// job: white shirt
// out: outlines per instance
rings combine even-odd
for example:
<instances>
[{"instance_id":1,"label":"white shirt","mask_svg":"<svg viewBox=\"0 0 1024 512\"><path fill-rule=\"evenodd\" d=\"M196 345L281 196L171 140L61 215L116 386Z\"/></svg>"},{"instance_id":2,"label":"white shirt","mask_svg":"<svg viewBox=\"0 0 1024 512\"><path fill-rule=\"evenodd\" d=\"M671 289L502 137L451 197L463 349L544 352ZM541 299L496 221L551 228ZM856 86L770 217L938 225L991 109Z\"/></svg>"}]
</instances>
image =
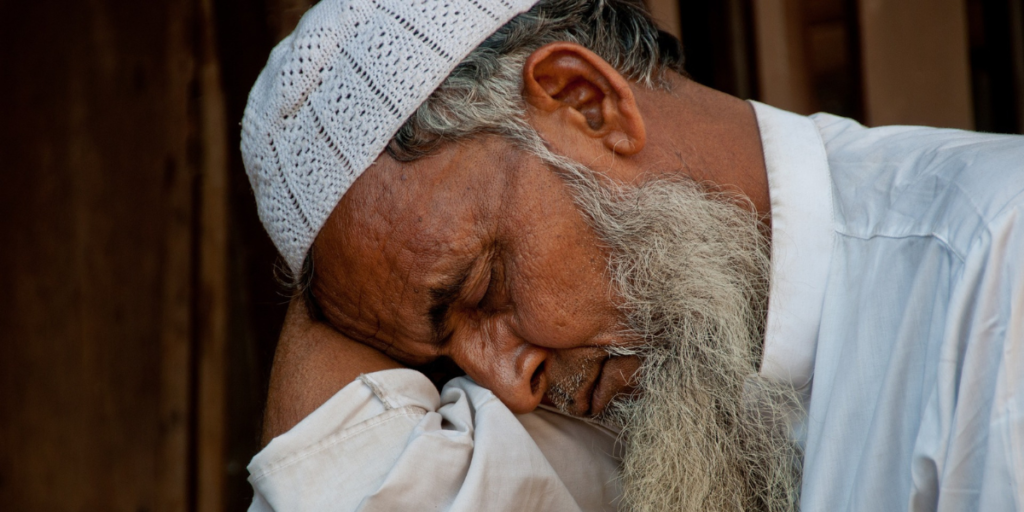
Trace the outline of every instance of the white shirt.
<instances>
[{"instance_id":1,"label":"white shirt","mask_svg":"<svg viewBox=\"0 0 1024 512\"><path fill-rule=\"evenodd\" d=\"M767 156L788 154L797 158L793 170L770 169L782 159L769 157L770 179L799 190L800 196L778 195L773 187L773 257L788 249L798 253L799 266L776 268L770 306L765 369L810 391L801 502L803 511L995 511L1024 510L1024 137L913 127L866 128L850 120L824 114L803 118L755 103ZM797 214L788 216L789 226L777 224L788 208ZM820 136L820 144L808 144L812 130ZM792 294L775 294L776 284ZM821 143L828 161L822 166Z\"/></svg>"},{"instance_id":2,"label":"white shirt","mask_svg":"<svg viewBox=\"0 0 1024 512\"><path fill-rule=\"evenodd\" d=\"M925 128L894 127L867 129L852 121L824 114L806 118L755 103L768 171L773 223L773 272L762 375L789 381L810 396L800 435L805 446L802 506L803 511L978 510L1024 510L1024 138ZM516 417L488 391L461 377L447 384L440 396L427 379L412 370L391 370L362 376L254 457L248 468L255 495L250 511L353 510L541 511L614 510L618 493L615 433L547 410Z\"/></svg>"}]
</instances>

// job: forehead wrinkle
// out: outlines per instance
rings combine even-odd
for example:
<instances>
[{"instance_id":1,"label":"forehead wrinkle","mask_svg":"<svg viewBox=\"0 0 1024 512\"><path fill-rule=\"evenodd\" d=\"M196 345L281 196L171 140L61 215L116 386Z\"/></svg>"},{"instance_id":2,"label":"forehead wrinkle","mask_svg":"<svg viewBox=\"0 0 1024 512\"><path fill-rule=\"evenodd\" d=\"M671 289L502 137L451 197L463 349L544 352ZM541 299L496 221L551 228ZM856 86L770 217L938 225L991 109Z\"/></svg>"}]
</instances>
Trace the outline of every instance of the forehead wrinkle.
<instances>
[{"instance_id":1,"label":"forehead wrinkle","mask_svg":"<svg viewBox=\"0 0 1024 512\"><path fill-rule=\"evenodd\" d=\"M421 284L423 292L416 294L419 303L415 310L417 323L430 330L427 340L435 349L446 336L445 327L450 305L457 300L472 267L482 253L494 227L490 225L490 215L482 215L481 211L489 209L486 204L494 201L475 201L471 199L491 196L467 193L462 196L471 200L447 203L438 208L425 208L436 213L425 213L416 224L425 224L422 229L416 229L403 248L408 258L416 263L407 267L406 285ZM437 214L439 210L450 215ZM447 196L438 200L444 202ZM421 279L414 279L414 273Z\"/></svg>"},{"instance_id":2,"label":"forehead wrinkle","mask_svg":"<svg viewBox=\"0 0 1024 512\"><path fill-rule=\"evenodd\" d=\"M392 242L386 231L392 222L378 201L363 200L348 204L349 215L345 216L344 229L335 230L337 237L333 239L333 245L338 248L340 267L335 267L333 273L334 289L326 292L336 300L329 305L339 316L330 320L335 328L353 338L365 340L374 340L385 346L394 346L394 334L383 319L388 312L384 290L387 286L393 258L388 252ZM374 259L382 260L386 265L364 264ZM352 271L358 265L358 271Z\"/></svg>"},{"instance_id":3,"label":"forehead wrinkle","mask_svg":"<svg viewBox=\"0 0 1024 512\"><path fill-rule=\"evenodd\" d=\"M373 233L377 236L376 244L385 264L388 284L383 288L389 291L378 296L380 311L384 313L378 335L393 340L397 338L407 341L425 343L434 341L434 330L427 313L431 299L429 291L438 283L449 281L454 268L461 267L479 247L481 227L472 205L450 203L441 208L431 208L432 205L419 205L389 212L386 222L391 228Z\"/></svg>"},{"instance_id":4,"label":"forehead wrinkle","mask_svg":"<svg viewBox=\"0 0 1024 512\"><path fill-rule=\"evenodd\" d=\"M408 252L400 237L379 234L380 238L378 245L379 251L386 268L385 272L386 276L377 298L379 313L377 323L378 336L392 346L399 339L416 339L419 335L417 327L404 313L406 303L411 300L415 304L415 293L410 294L410 289L416 289L415 283L411 283L416 261L408 261Z\"/></svg>"},{"instance_id":5,"label":"forehead wrinkle","mask_svg":"<svg viewBox=\"0 0 1024 512\"><path fill-rule=\"evenodd\" d=\"M430 326L427 316L427 291L452 273L494 236L509 197L509 175L522 160L509 144L492 137L464 144L408 164L399 164L384 157L360 178L342 201L342 236L333 238L331 244L346 254L334 268L337 290L331 293L343 302L337 305L346 310L345 323L357 324L359 334L370 335L391 345L424 339Z\"/></svg>"}]
</instances>

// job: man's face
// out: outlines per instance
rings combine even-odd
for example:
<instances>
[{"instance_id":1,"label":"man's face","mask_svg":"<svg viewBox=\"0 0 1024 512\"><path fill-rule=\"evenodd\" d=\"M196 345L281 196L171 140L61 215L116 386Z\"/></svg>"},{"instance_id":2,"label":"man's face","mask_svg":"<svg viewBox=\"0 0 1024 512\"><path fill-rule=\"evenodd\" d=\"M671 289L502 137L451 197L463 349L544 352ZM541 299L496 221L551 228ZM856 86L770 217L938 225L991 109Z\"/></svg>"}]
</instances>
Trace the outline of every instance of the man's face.
<instances>
[{"instance_id":1,"label":"man's face","mask_svg":"<svg viewBox=\"0 0 1024 512\"><path fill-rule=\"evenodd\" d=\"M408 165L381 158L346 194L314 246L314 291L329 322L345 335L368 344L412 365L447 355L515 412L530 411L544 399L574 415L596 415L623 428L628 449L622 464L624 499L635 510L701 509L787 509L795 502L794 453L783 428L790 392L755 377L767 284L767 252L755 213L684 178L662 177L623 187L601 183L590 169L568 163L559 172L493 138L457 144ZM612 399L635 388L642 390L629 401ZM626 346L642 356L611 357Z\"/></svg>"},{"instance_id":2,"label":"man's face","mask_svg":"<svg viewBox=\"0 0 1024 512\"><path fill-rule=\"evenodd\" d=\"M383 155L347 192L314 244L314 292L328 322L344 335L370 345L409 365L423 364L443 355L450 358L477 382L491 390L515 413L529 412L544 399L575 415L598 415L618 393L628 392L630 379L639 364L634 357L609 357L607 347L636 344L626 333L607 273L606 256L563 180L537 158L512 148L510 144L494 136L447 146L434 154L411 163L399 163Z\"/></svg>"}]
</instances>

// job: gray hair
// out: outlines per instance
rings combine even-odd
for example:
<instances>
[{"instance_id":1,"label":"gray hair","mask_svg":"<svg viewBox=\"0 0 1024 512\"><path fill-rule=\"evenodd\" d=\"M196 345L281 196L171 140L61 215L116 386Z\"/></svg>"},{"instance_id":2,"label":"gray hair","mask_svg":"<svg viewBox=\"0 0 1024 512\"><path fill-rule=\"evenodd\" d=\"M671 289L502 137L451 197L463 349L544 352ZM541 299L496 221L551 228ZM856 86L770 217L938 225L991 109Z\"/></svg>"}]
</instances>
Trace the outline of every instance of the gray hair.
<instances>
[{"instance_id":1,"label":"gray hair","mask_svg":"<svg viewBox=\"0 0 1024 512\"><path fill-rule=\"evenodd\" d=\"M527 57L543 45L559 41L574 42L589 49L607 61L627 78L647 87L668 87L664 75L667 69L682 73L682 54L678 40L658 29L640 0L542 0L529 10L515 17L473 50L401 127L387 148L388 153L399 161L411 161L429 153L441 144L485 133L500 135L522 146L532 146L532 129L525 123L521 73Z\"/></svg>"}]
</instances>

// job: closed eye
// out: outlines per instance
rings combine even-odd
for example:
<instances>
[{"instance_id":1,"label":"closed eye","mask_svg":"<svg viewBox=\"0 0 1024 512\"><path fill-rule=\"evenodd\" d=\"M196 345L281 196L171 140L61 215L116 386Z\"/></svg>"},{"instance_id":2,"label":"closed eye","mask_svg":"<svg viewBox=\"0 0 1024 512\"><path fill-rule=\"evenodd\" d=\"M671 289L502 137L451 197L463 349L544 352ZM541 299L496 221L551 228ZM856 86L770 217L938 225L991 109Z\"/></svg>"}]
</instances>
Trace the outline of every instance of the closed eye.
<instances>
[{"instance_id":1,"label":"closed eye","mask_svg":"<svg viewBox=\"0 0 1024 512\"><path fill-rule=\"evenodd\" d=\"M486 313L493 313L504 308L507 304L505 276L504 267L501 262L500 258L494 258L487 277L487 284L476 303L476 309L481 312Z\"/></svg>"},{"instance_id":2,"label":"closed eye","mask_svg":"<svg viewBox=\"0 0 1024 512\"><path fill-rule=\"evenodd\" d=\"M490 293L492 286L493 278L494 274L493 267L490 267L485 275L481 276L476 287L467 301L467 304L469 304L477 310L483 309L490 297Z\"/></svg>"},{"instance_id":3,"label":"closed eye","mask_svg":"<svg viewBox=\"0 0 1024 512\"><path fill-rule=\"evenodd\" d=\"M486 261L486 266L474 280L471 293L467 294L464 304L475 315L488 315L495 312L503 307L505 300L504 266L500 254L492 254Z\"/></svg>"}]
</instances>

